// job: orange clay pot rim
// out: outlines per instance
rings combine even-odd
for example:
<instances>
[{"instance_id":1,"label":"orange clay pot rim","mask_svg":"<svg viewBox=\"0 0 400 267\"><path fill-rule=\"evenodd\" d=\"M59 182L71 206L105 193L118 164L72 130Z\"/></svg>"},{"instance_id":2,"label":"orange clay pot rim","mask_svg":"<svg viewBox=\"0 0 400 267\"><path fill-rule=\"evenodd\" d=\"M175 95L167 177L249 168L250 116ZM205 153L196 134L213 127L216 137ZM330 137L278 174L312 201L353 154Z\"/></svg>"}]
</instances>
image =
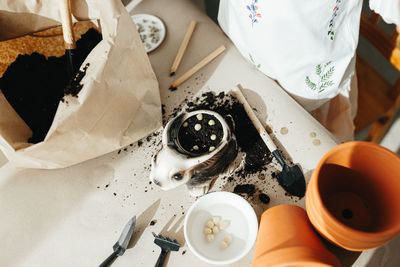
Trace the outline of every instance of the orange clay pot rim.
<instances>
[{"instance_id":1,"label":"orange clay pot rim","mask_svg":"<svg viewBox=\"0 0 400 267\"><path fill-rule=\"evenodd\" d=\"M357 230L346 225L341 222L337 219L329 212L321 198L319 193L318 182L318 175L314 175L319 173L322 165L326 162L327 158L338 151L344 150L357 145L372 147L375 149L380 150L385 153L393 156L397 156L395 153L381 146L374 143L363 141L350 141L352 142L347 142L339 145L335 147L326 153L319 162L313 173L317 189L318 194L313 194L322 205L321 206L324 212L329 219L333 220L334 223L339 225L348 231L352 234L358 235L362 235L370 237L382 237L382 235L391 235L400 231L400 223L398 226L388 230L376 232L369 232ZM398 158L399 163L400 165L400 158Z\"/></svg>"}]
</instances>

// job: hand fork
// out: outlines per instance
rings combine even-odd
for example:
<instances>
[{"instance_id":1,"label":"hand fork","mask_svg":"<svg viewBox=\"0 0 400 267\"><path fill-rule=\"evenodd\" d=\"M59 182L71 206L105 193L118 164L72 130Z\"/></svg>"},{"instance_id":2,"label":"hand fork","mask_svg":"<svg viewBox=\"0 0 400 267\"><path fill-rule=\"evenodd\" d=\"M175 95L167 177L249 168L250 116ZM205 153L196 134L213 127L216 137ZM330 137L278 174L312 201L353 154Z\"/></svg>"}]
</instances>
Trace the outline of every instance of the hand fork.
<instances>
[{"instance_id":1,"label":"hand fork","mask_svg":"<svg viewBox=\"0 0 400 267\"><path fill-rule=\"evenodd\" d=\"M158 259L156 265L155 263L155 267L162 267L166 256L168 252L173 251L178 251L180 247L180 245L175 238L172 242L170 238L166 237L164 238L161 234L157 236L153 231L152 233L155 238L154 243L158 245L161 249L161 252Z\"/></svg>"}]
</instances>

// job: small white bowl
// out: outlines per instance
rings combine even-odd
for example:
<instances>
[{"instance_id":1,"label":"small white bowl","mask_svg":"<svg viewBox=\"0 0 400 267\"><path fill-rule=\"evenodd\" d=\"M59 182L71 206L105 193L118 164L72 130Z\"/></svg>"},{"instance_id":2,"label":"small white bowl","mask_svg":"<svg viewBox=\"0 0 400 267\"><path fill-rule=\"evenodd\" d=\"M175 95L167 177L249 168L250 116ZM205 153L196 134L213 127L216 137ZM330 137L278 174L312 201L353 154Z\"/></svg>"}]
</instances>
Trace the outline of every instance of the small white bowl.
<instances>
[{"instance_id":1,"label":"small white bowl","mask_svg":"<svg viewBox=\"0 0 400 267\"><path fill-rule=\"evenodd\" d=\"M256 215L250 204L243 198L234 193L224 192L215 192L206 195L200 198L190 207L185 218L184 225L184 235L189 248L197 257L208 263L221 265L230 264L237 261L245 256L251 249L255 243L258 230L258 223ZM214 216L220 217L221 220L225 220L229 222L229 226L224 230L214 236L214 242L207 242L204 230L207 221ZM221 250L220 244L227 235L232 236L232 243L226 248Z\"/></svg>"}]
</instances>

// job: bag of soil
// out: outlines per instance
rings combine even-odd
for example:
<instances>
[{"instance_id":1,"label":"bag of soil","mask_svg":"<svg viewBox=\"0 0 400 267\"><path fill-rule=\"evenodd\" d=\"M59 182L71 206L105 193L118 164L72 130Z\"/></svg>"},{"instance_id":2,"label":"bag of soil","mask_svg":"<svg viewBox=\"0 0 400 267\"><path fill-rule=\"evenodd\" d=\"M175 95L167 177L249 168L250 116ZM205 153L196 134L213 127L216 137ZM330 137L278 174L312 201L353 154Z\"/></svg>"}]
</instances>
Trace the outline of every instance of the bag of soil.
<instances>
[{"instance_id":1,"label":"bag of soil","mask_svg":"<svg viewBox=\"0 0 400 267\"><path fill-rule=\"evenodd\" d=\"M161 105L158 84L134 23L124 7L119 0L94 1L88 0L71 0L74 21L96 20L101 31L102 39L90 52L83 62L77 75L78 81L70 83L65 89L58 106L54 107L55 117L42 136L36 138L26 121L26 115L13 108L0 87L0 148L9 160L18 166L33 168L44 168L48 169L66 167L99 156L135 142L161 126ZM41 34L36 32L59 25L60 21L57 1L43 0L30 3L23 0L0 2L0 25L7 25L0 28L0 41L8 40L0 44L0 77L2 76L8 64L17 59L16 55L22 51L27 54L37 52L45 56L33 54L34 57L43 57L43 62L36 67L30 66L30 71L39 69L41 64L48 64L63 55L62 36L58 36L53 49L47 42L48 37L37 37ZM34 75L18 68L20 79L35 79ZM30 45L19 45L20 39L12 39L21 36L31 38ZM32 120L42 125L47 114L43 114ZM46 73L37 71L38 75L50 76L53 72ZM71 92L71 86L79 88L79 93ZM46 84L52 78L41 77ZM36 86L32 87L33 92L42 90ZM17 60L24 60L24 56L19 56ZM34 113L24 112L32 117ZM41 52L44 46L47 52ZM31 139L36 139L34 144Z\"/></svg>"}]
</instances>

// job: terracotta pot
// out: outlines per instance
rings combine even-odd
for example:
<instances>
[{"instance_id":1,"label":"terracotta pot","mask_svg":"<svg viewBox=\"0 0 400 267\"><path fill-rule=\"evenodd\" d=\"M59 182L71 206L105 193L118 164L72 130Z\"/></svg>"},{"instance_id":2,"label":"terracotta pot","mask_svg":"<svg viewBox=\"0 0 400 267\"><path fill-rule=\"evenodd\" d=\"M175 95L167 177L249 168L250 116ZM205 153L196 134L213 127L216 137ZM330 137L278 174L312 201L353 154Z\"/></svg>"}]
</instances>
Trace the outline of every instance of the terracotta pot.
<instances>
[{"instance_id":1,"label":"terracotta pot","mask_svg":"<svg viewBox=\"0 0 400 267\"><path fill-rule=\"evenodd\" d=\"M400 157L392 152L378 145L367 142L350 142L338 146L327 153L321 160L313 173L308 186L306 196L306 204L307 212L311 222L321 235L331 242L348 250L360 251L377 247L383 244L400 232Z\"/></svg>"},{"instance_id":2,"label":"terracotta pot","mask_svg":"<svg viewBox=\"0 0 400 267\"><path fill-rule=\"evenodd\" d=\"M308 219L305 210L300 207L292 205L279 205L265 211L262 216L256 242L255 253L252 267L283 266L340 266L338 259L324 247L321 241L313 229L311 224Z\"/></svg>"}]
</instances>

